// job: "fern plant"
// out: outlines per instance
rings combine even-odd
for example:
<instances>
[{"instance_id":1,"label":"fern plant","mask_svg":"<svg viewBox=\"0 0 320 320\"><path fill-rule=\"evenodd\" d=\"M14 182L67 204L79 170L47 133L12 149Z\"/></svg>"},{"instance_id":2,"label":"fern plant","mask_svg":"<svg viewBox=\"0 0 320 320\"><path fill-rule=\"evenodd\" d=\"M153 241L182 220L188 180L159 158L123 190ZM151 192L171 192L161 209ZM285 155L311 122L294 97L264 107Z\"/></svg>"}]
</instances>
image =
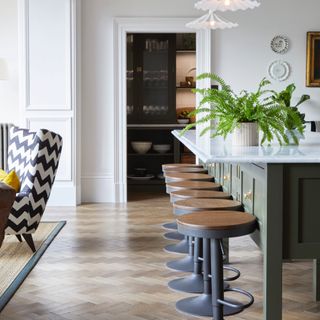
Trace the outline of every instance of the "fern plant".
<instances>
[{"instance_id":1,"label":"fern plant","mask_svg":"<svg viewBox=\"0 0 320 320\"><path fill-rule=\"evenodd\" d=\"M221 89L219 90L209 88L207 89L194 89L193 91L201 95L201 100L198 108L191 112L191 116L200 114L202 117L194 123L188 124L181 134L197 125L202 124L206 124L200 135L203 135L210 130L212 130L212 137L219 136L227 137L227 135L233 132L235 128L246 122L256 122L259 129L263 133L261 143L270 142L276 138L280 144L288 144L289 140L286 133L289 131L295 143L298 144L298 139L294 131L287 127L288 116L294 124L295 129L302 134L304 130L303 122L297 111L273 99L274 92L267 89L271 82L264 78L259 84L258 89L254 92L250 92L243 90L240 94L236 94L224 80L215 74L206 73L197 77L198 80L206 79L208 78L216 82L220 85Z\"/></svg>"},{"instance_id":2,"label":"fern plant","mask_svg":"<svg viewBox=\"0 0 320 320\"><path fill-rule=\"evenodd\" d=\"M305 94L301 95L301 96L298 101L295 105L292 105L292 98L293 94L296 89L295 83L294 85L293 83L289 85L282 91L280 92L271 91L272 93L272 98L275 103L283 104L287 107L291 107L292 109L298 113L303 123L305 123L305 114L299 112L298 107L300 105L306 101L310 99L310 96ZM293 120L291 119L289 115L288 116L286 123L286 127L291 130L295 130L295 124Z\"/></svg>"}]
</instances>

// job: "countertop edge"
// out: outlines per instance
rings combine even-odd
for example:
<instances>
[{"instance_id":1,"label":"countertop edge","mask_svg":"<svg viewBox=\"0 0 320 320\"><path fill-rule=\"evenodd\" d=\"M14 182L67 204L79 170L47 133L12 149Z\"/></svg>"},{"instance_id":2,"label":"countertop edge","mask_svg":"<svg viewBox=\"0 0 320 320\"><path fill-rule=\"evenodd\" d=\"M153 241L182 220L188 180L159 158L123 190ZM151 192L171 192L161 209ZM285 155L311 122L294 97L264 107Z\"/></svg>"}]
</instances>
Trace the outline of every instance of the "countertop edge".
<instances>
[{"instance_id":1,"label":"countertop edge","mask_svg":"<svg viewBox=\"0 0 320 320\"><path fill-rule=\"evenodd\" d=\"M289 157L284 156L266 155L257 157L257 156L251 154L247 156L243 155L239 156L233 155L227 156L210 154L206 154L198 145L189 139L185 135L181 135L181 130L173 130L172 134L202 161L207 164L215 162L222 163L222 162L229 163L253 163L274 164L278 164L293 163L300 164L298 163L319 164L320 162L320 155L303 155L303 157L295 157L292 155ZM317 144L312 147L317 149ZM298 148L298 146L292 146L292 148ZM195 135L195 130L191 133ZM320 148L320 141L319 143L319 150Z\"/></svg>"}]
</instances>

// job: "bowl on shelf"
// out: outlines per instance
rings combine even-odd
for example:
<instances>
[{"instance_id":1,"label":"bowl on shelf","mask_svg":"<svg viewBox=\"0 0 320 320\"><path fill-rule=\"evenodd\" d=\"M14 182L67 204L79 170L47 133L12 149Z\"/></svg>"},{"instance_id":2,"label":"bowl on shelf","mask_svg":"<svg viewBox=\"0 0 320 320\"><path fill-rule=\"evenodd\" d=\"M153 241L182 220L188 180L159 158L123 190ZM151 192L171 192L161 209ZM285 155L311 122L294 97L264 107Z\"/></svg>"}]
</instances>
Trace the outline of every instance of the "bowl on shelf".
<instances>
[{"instance_id":1,"label":"bowl on shelf","mask_svg":"<svg viewBox=\"0 0 320 320\"><path fill-rule=\"evenodd\" d=\"M182 118L181 119L177 119L177 122L180 124L188 124L190 121L190 119L186 119Z\"/></svg>"},{"instance_id":2,"label":"bowl on shelf","mask_svg":"<svg viewBox=\"0 0 320 320\"><path fill-rule=\"evenodd\" d=\"M147 169L145 168L134 168L134 174L138 177L143 177L147 175Z\"/></svg>"},{"instance_id":3,"label":"bowl on shelf","mask_svg":"<svg viewBox=\"0 0 320 320\"><path fill-rule=\"evenodd\" d=\"M152 144L152 142L148 141L132 141L131 144L132 148L136 153L140 154L144 154L148 152L151 148Z\"/></svg>"},{"instance_id":4,"label":"bowl on shelf","mask_svg":"<svg viewBox=\"0 0 320 320\"><path fill-rule=\"evenodd\" d=\"M164 153L168 152L171 148L171 145L169 144L155 144L157 145L153 145L153 149L157 152L160 153Z\"/></svg>"}]
</instances>

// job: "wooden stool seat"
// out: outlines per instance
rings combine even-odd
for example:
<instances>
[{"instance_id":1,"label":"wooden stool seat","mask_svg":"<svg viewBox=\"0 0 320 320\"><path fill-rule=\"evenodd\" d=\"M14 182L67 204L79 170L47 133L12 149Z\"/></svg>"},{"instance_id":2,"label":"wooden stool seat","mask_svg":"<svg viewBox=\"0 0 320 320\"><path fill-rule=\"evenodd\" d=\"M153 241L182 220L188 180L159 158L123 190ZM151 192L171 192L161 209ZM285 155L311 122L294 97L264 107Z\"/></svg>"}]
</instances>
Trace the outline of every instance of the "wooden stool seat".
<instances>
[{"instance_id":1,"label":"wooden stool seat","mask_svg":"<svg viewBox=\"0 0 320 320\"><path fill-rule=\"evenodd\" d=\"M170 193L176 191L187 189L207 190L214 190L216 191L221 189L221 185L216 183L204 181L178 181L180 182L175 182L169 183L166 185L167 189L167 192Z\"/></svg>"},{"instance_id":2,"label":"wooden stool seat","mask_svg":"<svg viewBox=\"0 0 320 320\"><path fill-rule=\"evenodd\" d=\"M224 230L226 231L251 226L255 227L256 223L256 218L252 215L248 213L244 212L234 211L199 211L201 212L192 213L180 216L177 219L178 226L184 226L185 228L189 228L201 230Z\"/></svg>"},{"instance_id":3,"label":"wooden stool seat","mask_svg":"<svg viewBox=\"0 0 320 320\"><path fill-rule=\"evenodd\" d=\"M243 207L242 206L241 202L232 200L224 199L207 199L195 198L191 198L189 199L177 201L173 204L174 209L177 210L177 209L186 211L204 211L209 210L207 211L216 210L239 210Z\"/></svg>"},{"instance_id":4,"label":"wooden stool seat","mask_svg":"<svg viewBox=\"0 0 320 320\"><path fill-rule=\"evenodd\" d=\"M191 198L199 198L206 199L204 198L221 199L229 199L231 198L230 194L221 191L203 190L190 190L186 189L188 190L183 190L175 191L171 193L171 197L175 199L176 201L180 200L183 200ZM175 201L171 201L174 202L176 202Z\"/></svg>"},{"instance_id":5,"label":"wooden stool seat","mask_svg":"<svg viewBox=\"0 0 320 320\"><path fill-rule=\"evenodd\" d=\"M169 164L164 164L162 165L162 169L163 171L168 170L172 170L176 168L188 167L191 168L203 168L203 166L201 165L195 164L179 163L171 163Z\"/></svg>"},{"instance_id":6,"label":"wooden stool seat","mask_svg":"<svg viewBox=\"0 0 320 320\"><path fill-rule=\"evenodd\" d=\"M166 182L172 182L189 180L192 181L212 181L213 179L214 178L210 175L201 173L185 173L175 172L165 173Z\"/></svg>"},{"instance_id":7,"label":"wooden stool seat","mask_svg":"<svg viewBox=\"0 0 320 320\"><path fill-rule=\"evenodd\" d=\"M176 167L163 170L165 176L168 173L173 173L177 172L186 173L208 173L208 170L204 168L200 167L187 167L184 166L180 167Z\"/></svg>"}]
</instances>

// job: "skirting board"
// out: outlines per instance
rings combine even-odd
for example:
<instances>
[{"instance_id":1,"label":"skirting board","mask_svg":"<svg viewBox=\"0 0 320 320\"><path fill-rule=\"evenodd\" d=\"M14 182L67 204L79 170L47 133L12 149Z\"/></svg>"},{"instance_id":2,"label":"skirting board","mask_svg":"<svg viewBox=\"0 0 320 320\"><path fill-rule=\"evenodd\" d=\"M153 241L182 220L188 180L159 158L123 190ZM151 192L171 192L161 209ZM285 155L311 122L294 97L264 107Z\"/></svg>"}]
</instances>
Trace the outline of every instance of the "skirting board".
<instances>
[{"instance_id":1,"label":"skirting board","mask_svg":"<svg viewBox=\"0 0 320 320\"><path fill-rule=\"evenodd\" d=\"M115 187L113 179L113 176L86 176L82 177L81 191L82 197L81 195L82 202L97 202L95 203L115 202Z\"/></svg>"},{"instance_id":2,"label":"skirting board","mask_svg":"<svg viewBox=\"0 0 320 320\"><path fill-rule=\"evenodd\" d=\"M48 203L48 206L76 206L77 204L76 191L76 187L71 183L59 183L59 181L56 181L53 186Z\"/></svg>"}]
</instances>

